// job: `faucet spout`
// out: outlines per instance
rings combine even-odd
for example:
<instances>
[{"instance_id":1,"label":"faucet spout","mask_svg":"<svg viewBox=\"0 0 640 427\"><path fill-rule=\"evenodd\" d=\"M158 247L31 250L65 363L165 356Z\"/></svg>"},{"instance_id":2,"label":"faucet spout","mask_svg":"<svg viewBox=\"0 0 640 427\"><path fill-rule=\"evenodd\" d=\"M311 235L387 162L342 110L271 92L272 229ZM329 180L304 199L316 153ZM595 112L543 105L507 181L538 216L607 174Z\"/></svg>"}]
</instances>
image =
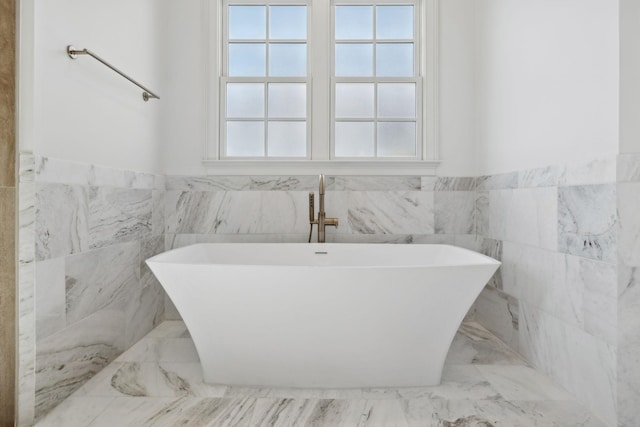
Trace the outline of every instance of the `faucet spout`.
<instances>
[{"instance_id":1,"label":"faucet spout","mask_svg":"<svg viewBox=\"0 0 640 427\"><path fill-rule=\"evenodd\" d=\"M311 240L311 236L314 223L318 225L318 242L323 244L326 240L326 234L325 232L326 226L331 226L338 227L338 218L326 218L325 203L324 196L325 198L324 174L319 174L319 208L317 221L314 217L313 212L313 202L314 198L313 193L309 193L310 226L309 243Z\"/></svg>"}]
</instances>

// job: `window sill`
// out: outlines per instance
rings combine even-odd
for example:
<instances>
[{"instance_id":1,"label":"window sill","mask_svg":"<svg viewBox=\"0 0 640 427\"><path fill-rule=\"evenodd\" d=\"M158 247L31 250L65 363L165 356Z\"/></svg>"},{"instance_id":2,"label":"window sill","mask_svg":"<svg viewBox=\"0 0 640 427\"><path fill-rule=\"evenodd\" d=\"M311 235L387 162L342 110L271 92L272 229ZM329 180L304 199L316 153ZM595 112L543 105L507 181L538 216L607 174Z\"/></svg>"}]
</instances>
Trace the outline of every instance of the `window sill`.
<instances>
[{"instance_id":1,"label":"window sill","mask_svg":"<svg viewBox=\"0 0 640 427\"><path fill-rule=\"evenodd\" d=\"M260 160L203 160L208 175L313 175L321 173L331 175L391 175L434 176L440 160L427 160L423 161L409 160L350 161L330 160L280 160L276 161Z\"/></svg>"}]
</instances>

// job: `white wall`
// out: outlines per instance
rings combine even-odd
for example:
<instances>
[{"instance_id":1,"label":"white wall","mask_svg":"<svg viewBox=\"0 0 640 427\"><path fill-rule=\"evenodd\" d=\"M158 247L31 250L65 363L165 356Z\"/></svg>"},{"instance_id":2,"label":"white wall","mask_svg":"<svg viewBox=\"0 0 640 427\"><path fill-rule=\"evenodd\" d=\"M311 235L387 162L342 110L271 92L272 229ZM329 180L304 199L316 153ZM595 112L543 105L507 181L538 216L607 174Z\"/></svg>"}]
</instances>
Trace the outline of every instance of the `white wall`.
<instances>
[{"instance_id":1,"label":"white wall","mask_svg":"<svg viewBox=\"0 0 640 427\"><path fill-rule=\"evenodd\" d=\"M440 133L441 149L440 156L442 163L438 170L438 176L474 176L476 171L474 145L475 135L475 101L474 78L475 68L474 35L474 0L440 0Z\"/></svg>"},{"instance_id":2,"label":"white wall","mask_svg":"<svg viewBox=\"0 0 640 427\"><path fill-rule=\"evenodd\" d=\"M532 2L505 0L478 0L476 4L477 106L476 115L478 172L482 174L498 173L572 161L588 160L600 155L615 155L618 151L618 2L611 0L539 0Z\"/></svg>"},{"instance_id":3,"label":"white wall","mask_svg":"<svg viewBox=\"0 0 640 427\"><path fill-rule=\"evenodd\" d=\"M107 2L96 0L36 0L33 24L35 28L34 55L32 141L24 144L38 155L146 172L160 172L158 133L159 103L165 100L143 102L141 96L142 91L87 55L71 61L65 51L67 45L72 44L78 48L88 48L138 81L163 96L160 86L159 55L165 55L159 44L158 7L154 0L112 0ZM23 33L28 34L30 30L22 27ZM23 25L29 25L27 16ZM24 81L28 87L32 82Z\"/></svg>"},{"instance_id":4,"label":"white wall","mask_svg":"<svg viewBox=\"0 0 640 427\"><path fill-rule=\"evenodd\" d=\"M163 64L165 84L163 96L161 130L163 169L169 174L202 174L206 172L201 163L204 148L206 112L205 107L205 90L208 76L205 72L204 45L206 27L205 22L206 17L202 8L202 0L160 0L164 12L162 42L166 49L166 58L172 58ZM440 67L441 87L441 156L443 162L438 174L466 176L474 174L473 138L474 134L473 71L473 0L441 0L440 12L441 28L441 63Z\"/></svg>"},{"instance_id":5,"label":"white wall","mask_svg":"<svg viewBox=\"0 0 640 427\"><path fill-rule=\"evenodd\" d=\"M636 0L620 0L620 104L620 153L640 153L640 49L638 48L640 39L640 3Z\"/></svg>"}]
</instances>

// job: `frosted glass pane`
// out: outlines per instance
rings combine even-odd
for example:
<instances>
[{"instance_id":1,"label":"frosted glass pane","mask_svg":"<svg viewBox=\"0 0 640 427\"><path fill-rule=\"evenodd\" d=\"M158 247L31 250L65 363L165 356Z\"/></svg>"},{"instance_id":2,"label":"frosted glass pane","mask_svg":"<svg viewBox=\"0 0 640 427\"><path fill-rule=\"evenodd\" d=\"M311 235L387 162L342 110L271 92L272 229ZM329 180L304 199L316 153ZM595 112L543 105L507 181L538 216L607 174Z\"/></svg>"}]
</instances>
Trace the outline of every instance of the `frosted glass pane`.
<instances>
[{"instance_id":1,"label":"frosted glass pane","mask_svg":"<svg viewBox=\"0 0 640 427\"><path fill-rule=\"evenodd\" d=\"M371 157L375 156L374 138L374 123L370 122L335 122L335 153L336 157Z\"/></svg>"},{"instance_id":2,"label":"frosted glass pane","mask_svg":"<svg viewBox=\"0 0 640 427\"><path fill-rule=\"evenodd\" d=\"M414 73L413 43L389 43L387 44L377 44L376 59L376 68L377 76L384 77L412 77Z\"/></svg>"},{"instance_id":3,"label":"frosted glass pane","mask_svg":"<svg viewBox=\"0 0 640 427\"><path fill-rule=\"evenodd\" d=\"M373 44L336 44L336 76L367 77L373 75Z\"/></svg>"},{"instance_id":4,"label":"frosted glass pane","mask_svg":"<svg viewBox=\"0 0 640 427\"><path fill-rule=\"evenodd\" d=\"M344 39L373 39L373 6L336 6L335 13L335 37L337 40Z\"/></svg>"},{"instance_id":5,"label":"frosted glass pane","mask_svg":"<svg viewBox=\"0 0 640 427\"><path fill-rule=\"evenodd\" d=\"M374 118L374 85L369 83L337 83L335 91L335 114L337 118Z\"/></svg>"},{"instance_id":6,"label":"frosted glass pane","mask_svg":"<svg viewBox=\"0 0 640 427\"><path fill-rule=\"evenodd\" d=\"M416 126L414 122L378 122L378 157L413 157L416 153Z\"/></svg>"},{"instance_id":7,"label":"frosted glass pane","mask_svg":"<svg viewBox=\"0 0 640 427\"><path fill-rule=\"evenodd\" d=\"M413 27L414 21L413 6L378 6L376 10L376 39L413 39L414 34Z\"/></svg>"},{"instance_id":8,"label":"frosted glass pane","mask_svg":"<svg viewBox=\"0 0 640 427\"><path fill-rule=\"evenodd\" d=\"M264 122L260 121L227 121L227 141L226 150L227 156L242 157L264 157Z\"/></svg>"},{"instance_id":9,"label":"frosted glass pane","mask_svg":"<svg viewBox=\"0 0 640 427\"><path fill-rule=\"evenodd\" d=\"M271 39L307 39L307 11L306 6L272 6L269 11L270 19L269 31Z\"/></svg>"},{"instance_id":10,"label":"frosted glass pane","mask_svg":"<svg viewBox=\"0 0 640 427\"><path fill-rule=\"evenodd\" d=\"M266 76L266 48L265 44L231 43L229 46L229 76Z\"/></svg>"},{"instance_id":11,"label":"frosted glass pane","mask_svg":"<svg viewBox=\"0 0 640 427\"><path fill-rule=\"evenodd\" d=\"M266 39L266 6L229 6L229 39Z\"/></svg>"},{"instance_id":12,"label":"frosted glass pane","mask_svg":"<svg viewBox=\"0 0 640 427\"><path fill-rule=\"evenodd\" d=\"M307 70L307 45L304 43L290 44L270 44L269 49L269 75L274 76L297 77L306 76Z\"/></svg>"},{"instance_id":13,"label":"frosted glass pane","mask_svg":"<svg viewBox=\"0 0 640 427\"><path fill-rule=\"evenodd\" d=\"M227 85L227 117L232 118L259 118L264 117L264 85L261 83L231 83Z\"/></svg>"},{"instance_id":14,"label":"frosted glass pane","mask_svg":"<svg viewBox=\"0 0 640 427\"><path fill-rule=\"evenodd\" d=\"M391 84L379 84L378 89L378 116L382 118L415 118L416 114L416 89L414 83L393 83Z\"/></svg>"},{"instance_id":15,"label":"frosted glass pane","mask_svg":"<svg viewBox=\"0 0 640 427\"><path fill-rule=\"evenodd\" d=\"M297 83L285 84L275 83L268 86L268 116L271 118L306 118L306 83Z\"/></svg>"},{"instance_id":16,"label":"frosted glass pane","mask_svg":"<svg viewBox=\"0 0 640 427\"><path fill-rule=\"evenodd\" d=\"M306 157L306 122L283 122L269 122L268 127L268 157Z\"/></svg>"}]
</instances>

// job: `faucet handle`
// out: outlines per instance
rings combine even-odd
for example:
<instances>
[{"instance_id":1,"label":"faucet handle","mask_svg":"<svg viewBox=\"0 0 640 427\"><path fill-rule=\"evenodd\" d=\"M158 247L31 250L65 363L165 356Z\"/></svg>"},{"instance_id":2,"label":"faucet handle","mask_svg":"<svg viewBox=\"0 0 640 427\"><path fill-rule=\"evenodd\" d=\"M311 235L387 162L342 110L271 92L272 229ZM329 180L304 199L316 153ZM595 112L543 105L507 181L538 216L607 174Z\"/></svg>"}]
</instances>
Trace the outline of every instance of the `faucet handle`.
<instances>
[{"instance_id":1,"label":"faucet handle","mask_svg":"<svg viewBox=\"0 0 640 427\"><path fill-rule=\"evenodd\" d=\"M315 198L314 196L314 192L309 192L309 220L310 222L314 222L315 221L314 202Z\"/></svg>"}]
</instances>

